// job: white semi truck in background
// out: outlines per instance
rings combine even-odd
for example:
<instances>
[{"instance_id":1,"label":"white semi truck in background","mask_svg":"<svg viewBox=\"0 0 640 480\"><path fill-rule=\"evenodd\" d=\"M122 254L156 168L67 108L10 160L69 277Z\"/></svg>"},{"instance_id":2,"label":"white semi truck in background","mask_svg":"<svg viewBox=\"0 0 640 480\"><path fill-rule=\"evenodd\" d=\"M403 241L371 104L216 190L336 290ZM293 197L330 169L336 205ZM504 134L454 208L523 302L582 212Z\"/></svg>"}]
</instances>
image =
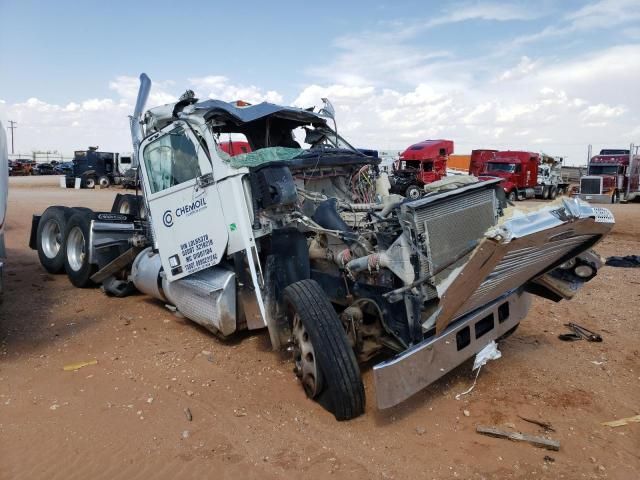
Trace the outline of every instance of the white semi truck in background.
<instances>
[{"instance_id":1,"label":"white semi truck in background","mask_svg":"<svg viewBox=\"0 0 640 480\"><path fill-rule=\"evenodd\" d=\"M608 233L614 222L611 212L568 198L553 210L543 209L510 219L503 218L504 195L499 195L499 178L482 181L469 177L454 189L450 184L415 201L390 193L377 159L354 148L332 130L333 110L327 101L320 111L263 103L256 105L209 100L200 101L188 90L178 102L144 111L151 83L144 73L131 125L134 155L144 195L119 196L110 213L54 206L33 217L30 243L48 272L64 272L76 287L102 286L109 295L123 296L135 290L151 295L222 338L244 330L267 329L274 349L287 349L292 355L295 373L308 396L344 421L364 413L365 395L359 365L375 357L381 359L373 368L377 406L384 409L402 402L492 343L512 333L528 312L531 293L557 301L575 296L578 287L595 276L601 261L590 249ZM220 146L228 135L245 135L252 152L229 157ZM304 149L295 139L303 137Z\"/></svg>"}]
</instances>

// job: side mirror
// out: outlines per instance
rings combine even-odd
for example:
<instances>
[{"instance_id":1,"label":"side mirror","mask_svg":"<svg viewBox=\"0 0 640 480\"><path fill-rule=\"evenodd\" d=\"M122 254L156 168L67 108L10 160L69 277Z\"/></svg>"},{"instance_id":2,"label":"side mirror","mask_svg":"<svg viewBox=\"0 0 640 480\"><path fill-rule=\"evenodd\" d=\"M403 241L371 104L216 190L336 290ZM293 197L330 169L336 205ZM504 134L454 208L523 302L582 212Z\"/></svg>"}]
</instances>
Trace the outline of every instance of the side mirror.
<instances>
[{"instance_id":1,"label":"side mirror","mask_svg":"<svg viewBox=\"0 0 640 480\"><path fill-rule=\"evenodd\" d=\"M323 101L323 106L318 113L319 115L327 117L332 119L335 120L335 110L333 106L330 101L326 98L322 98L321 100Z\"/></svg>"}]
</instances>

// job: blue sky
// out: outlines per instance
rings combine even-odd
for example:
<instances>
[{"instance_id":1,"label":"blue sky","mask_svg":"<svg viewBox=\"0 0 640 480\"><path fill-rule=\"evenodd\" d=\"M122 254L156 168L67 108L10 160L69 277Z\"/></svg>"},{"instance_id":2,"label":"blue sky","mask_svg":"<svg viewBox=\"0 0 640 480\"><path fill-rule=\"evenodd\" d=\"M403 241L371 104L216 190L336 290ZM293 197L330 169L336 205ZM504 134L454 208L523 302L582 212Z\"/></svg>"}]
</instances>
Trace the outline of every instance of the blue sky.
<instances>
[{"instance_id":1,"label":"blue sky","mask_svg":"<svg viewBox=\"0 0 640 480\"><path fill-rule=\"evenodd\" d=\"M483 147L543 150L548 153L568 156L570 163L582 163L589 142L596 148L640 143L640 94L640 2L628 0L505 2L482 1L442 2L172 2L68 1L46 2L0 0L0 120L18 120L17 143L19 150L48 149L66 153L89 144L120 151L130 150L126 118L134 101L137 75L144 70L155 81L151 103L169 102L189 87L202 97L213 96L232 101L241 96L250 101L267 100L309 106L328 94L337 108L340 129L358 145L383 149L399 149L419 140L441 137L455 140L457 154Z\"/></svg>"}]
</instances>

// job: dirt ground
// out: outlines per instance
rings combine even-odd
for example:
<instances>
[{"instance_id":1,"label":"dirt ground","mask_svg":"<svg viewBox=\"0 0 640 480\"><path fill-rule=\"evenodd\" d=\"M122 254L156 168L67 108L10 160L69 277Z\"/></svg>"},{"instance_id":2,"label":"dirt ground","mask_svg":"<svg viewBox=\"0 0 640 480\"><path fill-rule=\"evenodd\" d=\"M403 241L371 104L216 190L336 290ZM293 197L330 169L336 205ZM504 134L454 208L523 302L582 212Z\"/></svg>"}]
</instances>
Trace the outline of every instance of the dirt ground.
<instances>
[{"instance_id":1,"label":"dirt ground","mask_svg":"<svg viewBox=\"0 0 640 480\"><path fill-rule=\"evenodd\" d=\"M475 391L458 401L454 397L472 384L471 362L467 362L429 388L394 409L379 411L375 408L371 371L363 373L369 402L364 416L342 424L304 396L286 357L270 351L267 332L245 335L225 344L192 323L177 318L160 303L140 294L122 299L106 297L99 289L75 289L64 275L50 276L40 267L36 253L27 247L32 213L56 204L108 210L117 190L81 191L57 189L54 178L11 178L7 239L7 290L0 314L0 479L267 478L429 479L640 478L640 423L611 429L599 423L640 414L640 269L603 268L573 301L557 303L535 298L531 312L516 333L501 344L502 358L483 367ZM640 204L612 206L617 222L613 233L597 247L601 256L640 254ZM540 428L522 420L520 416L551 422L555 430L547 435L561 442L561 451L551 452L523 444L476 434L476 425L493 425L532 434L543 434ZM604 343L562 342L556 337L570 320L602 333ZM63 371L65 364L96 359L98 363L73 371Z\"/></svg>"}]
</instances>

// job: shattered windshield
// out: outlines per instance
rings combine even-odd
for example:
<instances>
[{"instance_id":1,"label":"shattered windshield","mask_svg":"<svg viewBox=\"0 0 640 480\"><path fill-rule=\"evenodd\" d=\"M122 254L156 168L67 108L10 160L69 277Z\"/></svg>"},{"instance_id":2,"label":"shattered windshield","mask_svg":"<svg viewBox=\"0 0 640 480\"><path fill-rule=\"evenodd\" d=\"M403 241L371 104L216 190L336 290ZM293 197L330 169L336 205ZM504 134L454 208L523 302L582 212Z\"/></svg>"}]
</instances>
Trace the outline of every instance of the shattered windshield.
<instances>
[{"instance_id":1,"label":"shattered windshield","mask_svg":"<svg viewBox=\"0 0 640 480\"><path fill-rule=\"evenodd\" d=\"M500 172L515 173L517 165L513 163L508 163L488 162L486 165L485 172Z\"/></svg>"},{"instance_id":2,"label":"shattered windshield","mask_svg":"<svg viewBox=\"0 0 640 480\"><path fill-rule=\"evenodd\" d=\"M365 157L365 155L356 149L340 135L324 123L317 123L311 124L273 117L235 126L223 125L209 125L216 140L217 154L225 161L230 162L232 166L237 167L245 166L252 167L269 162L290 160L294 158L311 154L316 155L354 155ZM237 139L245 140L249 148L243 153L235 152L230 144Z\"/></svg>"},{"instance_id":3,"label":"shattered windshield","mask_svg":"<svg viewBox=\"0 0 640 480\"><path fill-rule=\"evenodd\" d=\"M618 170L618 165L593 165L589 167L589 175L616 175Z\"/></svg>"}]
</instances>

